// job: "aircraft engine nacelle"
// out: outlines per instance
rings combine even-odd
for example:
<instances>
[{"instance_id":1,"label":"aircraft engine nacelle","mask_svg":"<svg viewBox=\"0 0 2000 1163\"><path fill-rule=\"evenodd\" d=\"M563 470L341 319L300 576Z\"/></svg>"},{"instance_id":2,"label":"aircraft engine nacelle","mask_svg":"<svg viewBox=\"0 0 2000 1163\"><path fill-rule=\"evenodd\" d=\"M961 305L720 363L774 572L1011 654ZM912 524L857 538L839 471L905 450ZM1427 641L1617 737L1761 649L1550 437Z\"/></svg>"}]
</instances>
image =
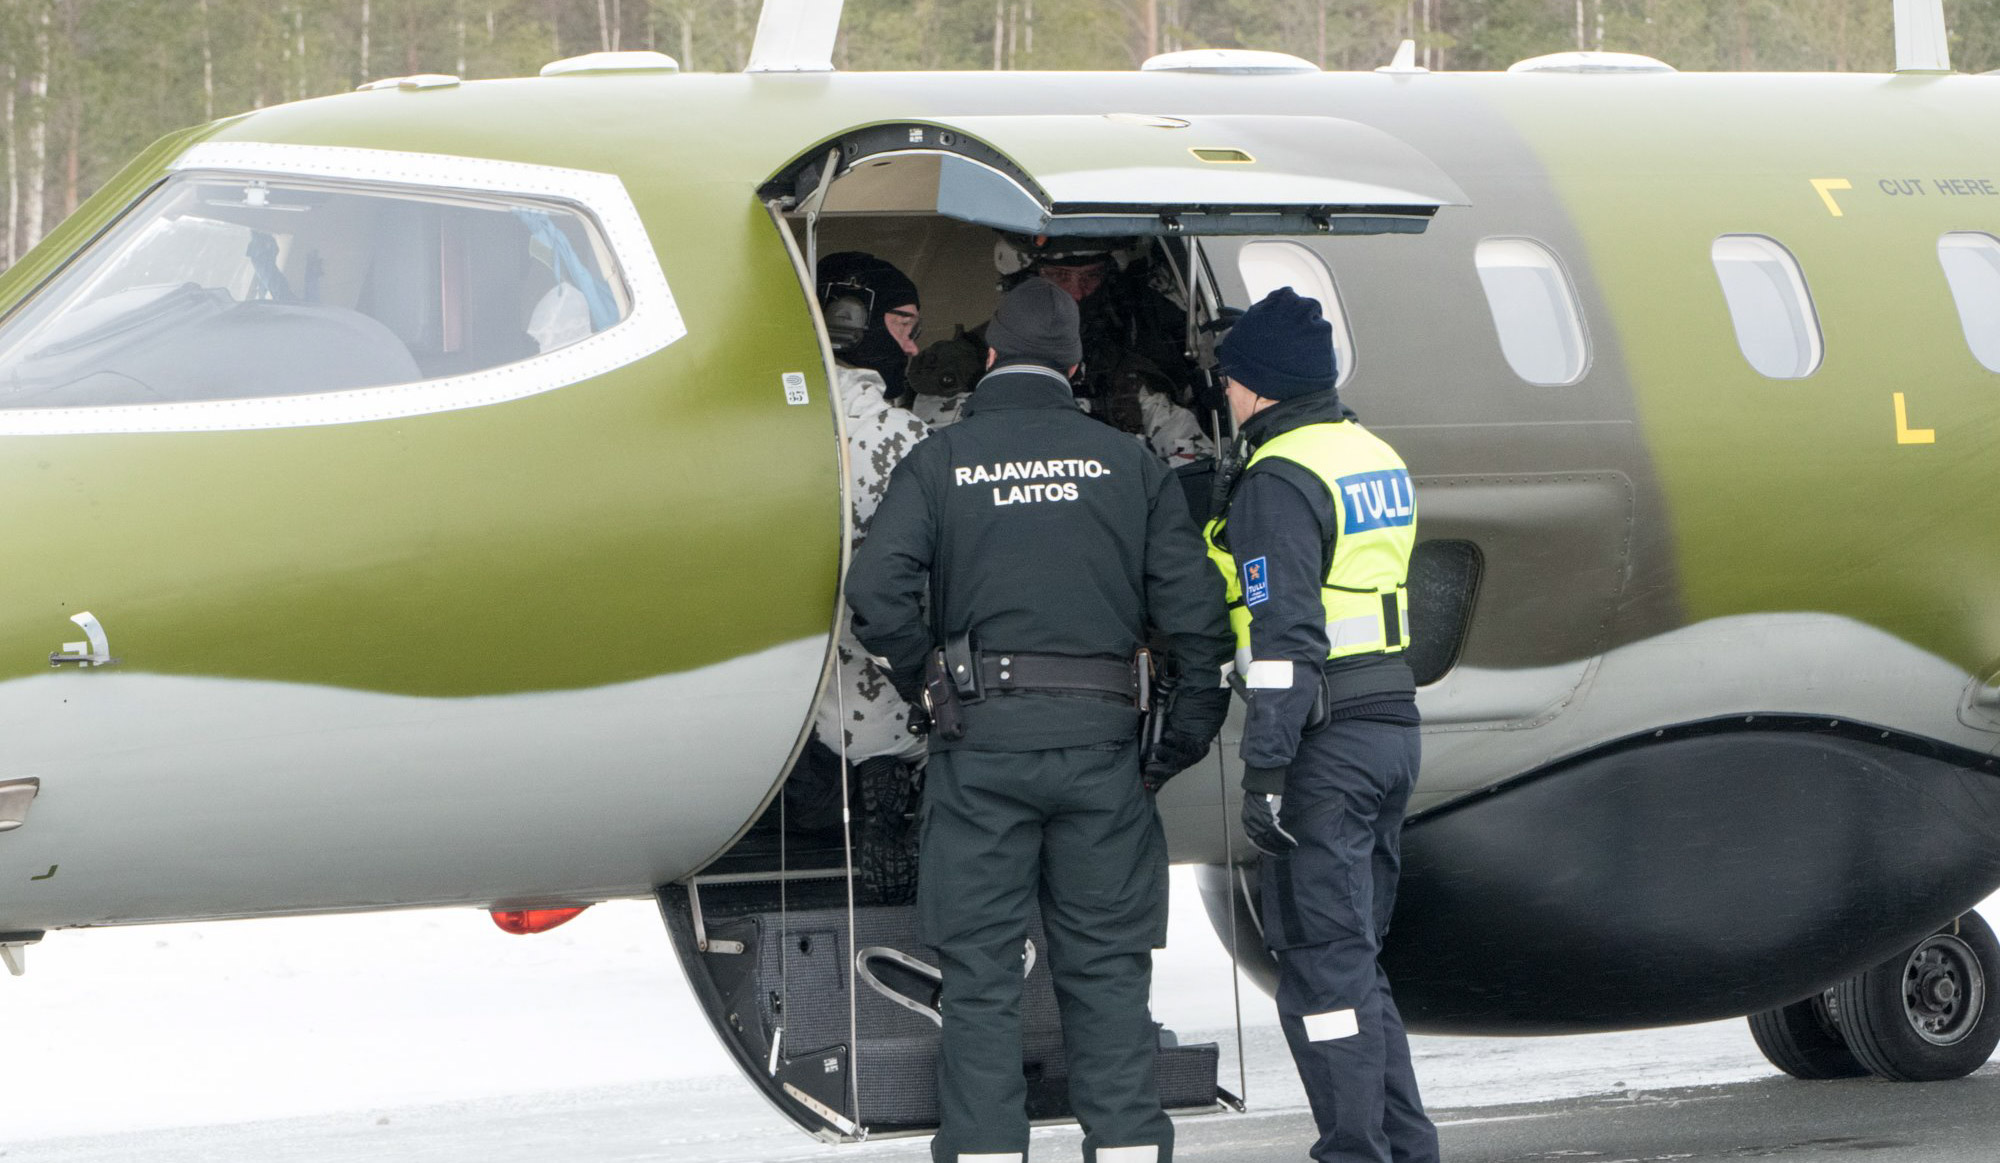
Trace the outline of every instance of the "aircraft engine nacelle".
<instances>
[{"instance_id":1,"label":"aircraft engine nacelle","mask_svg":"<svg viewBox=\"0 0 2000 1163\"><path fill-rule=\"evenodd\" d=\"M1706 1021L1769 1010L1812 995L1883 961L1979 903L2000 875L2000 782L1975 770L1985 761L1860 725L1772 715L1700 724L1603 747L1411 821L1403 836L1403 880L1383 957L1402 1013L1412 1031L1446 1034L1550 1034L1598 1032ZM1275 988L1276 966L1257 934L1258 871L1254 864L1235 871L1205 865L1198 874L1210 920L1225 943L1233 920L1246 971L1267 990Z\"/></svg>"}]
</instances>

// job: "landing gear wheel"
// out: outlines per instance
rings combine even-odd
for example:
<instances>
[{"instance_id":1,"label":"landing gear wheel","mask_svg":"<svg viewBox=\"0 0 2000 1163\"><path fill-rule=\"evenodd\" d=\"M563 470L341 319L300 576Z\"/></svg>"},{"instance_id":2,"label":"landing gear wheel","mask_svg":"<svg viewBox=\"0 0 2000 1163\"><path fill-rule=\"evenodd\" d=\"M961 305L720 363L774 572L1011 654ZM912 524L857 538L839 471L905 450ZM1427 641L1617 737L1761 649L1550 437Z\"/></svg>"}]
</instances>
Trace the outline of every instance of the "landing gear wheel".
<instances>
[{"instance_id":1,"label":"landing gear wheel","mask_svg":"<svg viewBox=\"0 0 2000 1163\"><path fill-rule=\"evenodd\" d=\"M1763 1055L1776 1067L1797 1079L1816 1080L1862 1077L1870 1073L1847 1045L1829 1010L1827 995L1822 994L1785 1006L1748 1016L1752 1035Z\"/></svg>"},{"instance_id":2,"label":"landing gear wheel","mask_svg":"<svg viewBox=\"0 0 2000 1163\"><path fill-rule=\"evenodd\" d=\"M1922 941L1912 949L1836 987L1836 1012L1845 1040L1858 1061L1879 1077L1895 1081L1935 1081L1964 1077L1984 1066L2000 1043L2000 977L2000 943L1978 913L1966 913L1956 924Z\"/></svg>"},{"instance_id":3,"label":"landing gear wheel","mask_svg":"<svg viewBox=\"0 0 2000 1163\"><path fill-rule=\"evenodd\" d=\"M917 851L915 831L910 819L915 795L915 772L892 757L875 757L853 766L863 808L854 857L859 901L867 905L902 905L914 902L917 879Z\"/></svg>"}]
</instances>

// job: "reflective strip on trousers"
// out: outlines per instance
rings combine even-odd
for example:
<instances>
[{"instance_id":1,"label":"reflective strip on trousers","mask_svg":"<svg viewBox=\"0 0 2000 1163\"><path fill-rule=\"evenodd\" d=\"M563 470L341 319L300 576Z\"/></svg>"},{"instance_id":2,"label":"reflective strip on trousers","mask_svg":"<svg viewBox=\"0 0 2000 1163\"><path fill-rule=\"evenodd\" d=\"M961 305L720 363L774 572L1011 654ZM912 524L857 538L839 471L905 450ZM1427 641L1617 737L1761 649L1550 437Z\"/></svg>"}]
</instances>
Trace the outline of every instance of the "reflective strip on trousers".
<instances>
[{"instance_id":1,"label":"reflective strip on trousers","mask_svg":"<svg viewBox=\"0 0 2000 1163\"><path fill-rule=\"evenodd\" d=\"M1157 1163L1159 1156L1159 1147L1155 1145L1140 1145L1110 1148L1100 1147L1096 1153L1097 1163Z\"/></svg>"},{"instance_id":2,"label":"reflective strip on trousers","mask_svg":"<svg viewBox=\"0 0 2000 1163\"><path fill-rule=\"evenodd\" d=\"M1017 1153L989 1153L973 1154L961 1153L956 1156L957 1163L1025 1163L1024 1154Z\"/></svg>"},{"instance_id":3,"label":"reflective strip on trousers","mask_svg":"<svg viewBox=\"0 0 2000 1163\"><path fill-rule=\"evenodd\" d=\"M1308 1041L1319 1042L1339 1040L1357 1035L1359 1031L1356 1011L1350 1008L1325 1013L1305 1015L1302 1020Z\"/></svg>"}]
</instances>

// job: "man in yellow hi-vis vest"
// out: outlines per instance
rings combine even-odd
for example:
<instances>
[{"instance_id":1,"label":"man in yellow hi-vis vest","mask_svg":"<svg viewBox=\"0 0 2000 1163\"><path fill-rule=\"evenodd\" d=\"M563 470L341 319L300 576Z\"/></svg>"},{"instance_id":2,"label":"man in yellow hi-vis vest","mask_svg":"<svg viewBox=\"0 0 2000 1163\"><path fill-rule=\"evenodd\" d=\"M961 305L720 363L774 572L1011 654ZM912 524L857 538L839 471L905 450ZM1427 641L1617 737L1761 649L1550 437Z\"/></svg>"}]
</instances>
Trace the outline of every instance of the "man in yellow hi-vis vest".
<instances>
[{"instance_id":1,"label":"man in yellow hi-vis vest","mask_svg":"<svg viewBox=\"0 0 2000 1163\"><path fill-rule=\"evenodd\" d=\"M1242 743L1245 830L1262 852L1263 932L1281 967L1277 997L1281 1021L1321 1132L1311 1157L1325 1163L1427 1163L1438 1159L1437 1132L1421 1107L1405 1030L1377 958L1394 904L1404 811L1417 774L1421 741L1412 672L1403 657L1409 640L1406 583L1415 534L1416 503L1408 471L1394 449L1359 425L1338 398L1332 333L1316 302L1284 287L1241 316L1218 353L1248 464L1232 489L1226 513L1207 528L1210 553L1225 578L1237 648L1236 679L1250 706Z\"/></svg>"}]
</instances>

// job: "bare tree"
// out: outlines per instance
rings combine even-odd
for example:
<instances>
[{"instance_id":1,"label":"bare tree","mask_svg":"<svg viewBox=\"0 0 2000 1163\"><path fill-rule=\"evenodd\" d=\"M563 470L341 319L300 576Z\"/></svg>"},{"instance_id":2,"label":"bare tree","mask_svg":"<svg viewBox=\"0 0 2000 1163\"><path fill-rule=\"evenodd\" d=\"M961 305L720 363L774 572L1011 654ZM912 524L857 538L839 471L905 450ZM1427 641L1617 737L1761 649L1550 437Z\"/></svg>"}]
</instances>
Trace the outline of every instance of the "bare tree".
<instances>
[{"instance_id":1,"label":"bare tree","mask_svg":"<svg viewBox=\"0 0 2000 1163\"><path fill-rule=\"evenodd\" d=\"M19 222L21 205L16 128L16 96L19 78L16 67L10 62L6 70L7 85L4 100L5 142L5 155L8 188L7 233L4 250L6 262L10 267L18 258Z\"/></svg>"},{"instance_id":2,"label":"bare tree","mask_svg":"<svg viewBox=\"0 0 2000 1163\"><path fill-rule=\"evenodd\" d=\"M32 71L28 86L28 165L24 229L22 243L23 249L30 249L40 241L43 235L47 172L48 99L52 61L51 31L52 17L49 0L36 0L32 24Z\"/></svg>"}]
</instances>

